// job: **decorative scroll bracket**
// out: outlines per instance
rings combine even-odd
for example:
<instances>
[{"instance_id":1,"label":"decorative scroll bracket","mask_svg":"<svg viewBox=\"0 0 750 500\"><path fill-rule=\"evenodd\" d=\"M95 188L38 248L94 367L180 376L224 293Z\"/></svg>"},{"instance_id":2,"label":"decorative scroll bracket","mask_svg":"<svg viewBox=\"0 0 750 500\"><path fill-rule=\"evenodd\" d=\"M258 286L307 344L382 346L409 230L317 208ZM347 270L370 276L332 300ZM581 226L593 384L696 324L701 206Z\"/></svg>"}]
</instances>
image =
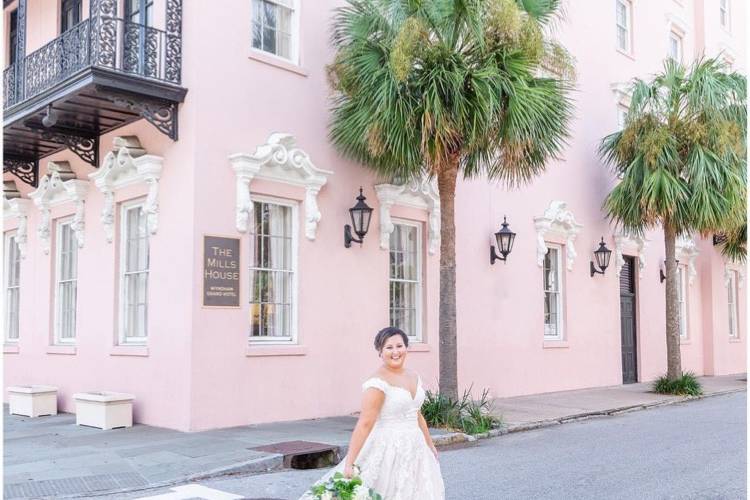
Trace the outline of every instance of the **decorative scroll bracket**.
<instances>
[{"instance_id":1,"label":"decorative scroll bracket","mask_svg":"<svg viewBox=\"0 0 750 500\"><path fill-rule=\"evenodd\" d=\"M633 236L626 234L624 231L620 230L614 234L615 246L616 270L616 275L619 277L625 264L624 253L627 251L635 251L638 257L639 273L639 279L642 279L646 265L646 260L645 251L648 245L649 241L645 236Z\"/></svg>"},{"instance_id":2,"label":"decorative scroll bracket","mask_svg":"<svg viewBox=\"0 0 750 500\"><path fill-rule=\"evenodd\" d=\"M8 172L13 174L27 184L33 187L38 187L39 181L39 173L38 160L35 159L19 158L6 155L3 159L3 172Z\"/></svg>"},{"instance_id":3,"label":"decorative scroll bracket","mask_svg":"<svg viewBox=\"0 0 750 500\"><path fill-rule=\"evenodd\" d=\"M22 259L26 257L27 244L28 240L28 212L31 204L30 200L22 198L15 185L15 180L4 181L3 203L4 218L18 218L18 225L16 231L16 241L19 248L19 252Z\"/></svg>"},{"instance_id":4,"label":"decorative scroll bracket","mask_svg":"<svg viewBox=\"0 0 750 500\"><path fill-rule=\"evenodd\" d=\"M41 135L46 140L63 144L82 159L96 168L100 165L98 161L99 137L85 137L69 134L50 131L44 131Z\"/></svg>"},{"instance_id":5,"label":"decorative scroll bracket","mask_svg":"<svg viewBox=\"0 0 750 500\"><path fill-rule=\"evenodd\" d=\"M574 244L577 235L584 226L576 222L574 215L567 208L567 203L560 201L552 201L542 216L534 218L535 226L537 233L537 262L540 267L543 266L545 256L548 250L545 239L549 235L555 235L563 238L566 244L567 266L568 271L572 271L574 262L577 255Z\"/></svg>"},{"instance_id":6,"label":"decorative scroll bracket","mask_svg":"<svg viewBox=\"0 0 750 500\"><path fill-rule=\"evenodd\" d=\"M114 149L106 154L99 171L88 175L104 196L104 206L102 211L101 220L104 226L106 239L109 243L113 242L115 214L114 192L119 188L136 183L145 183L148 187L148 193L142 210L146 214L148 232L152 235L157 233L159 208L158 204L159 182L163 165L163 158L153 155L148 155L141 146L137 136L115 137L113 143Z\"/></svg>"},{"instance_id":7,"label":"decorative scroll bracket","mask_svg":"<svg viewBox=\"0 0 750 500\"><path fill-rule=\"evenodd\" d=\"M89 185L88 181L76 179L75 174L71 169L69 162L48 162L48 172L40 181L40 187L29 195L41 212L41 217L37 230L44 253L48 255L50 248L50 229L51 219L50 212L52 207L65 202L73 202L75 206L75 213L71 226L75 234L80 249L84 244L85 216L85 200Z\"/></svg>"},{"instance_id":8,"label":"decorative scroll bracket","mask_svg":"<svg viewBox=\"0 0 750 500\"><path fill-rule=\"evenodd\" d=\"M379 202L380 228L380 248L387 251L390 247L390 236L395 228L391 218L391 208L395 205L407 206L429 211L428 222L428 236L429 240L428 249L429 254L433 255L437 252L440 241L440 200L435 181L425 178L420 180L414 180L404 184L381 184L374 186Z\"/></svg>"},{"instance_id":9,"label":"decorative scroll bracket","mask_svg":"<svg viewBox=\"0 0 750 500\"><path fill-rule=\"evenodd\" d=\"M266 143L258 147L253 154L239 153L230 156L229 160L236 175L236 225L238 232L247 232L253 207L250 191L250 184L254 178L261 179L304 187L305 191L304 207L305 211L305 236L310 240L315 240L318 223L323 218L317 203L317 195L333 172L320 169L313 164L308 154L297 147L295 138L291 134L277 133L271 135Z\"/></svg>"},{"instance_id":10,"label":"decorative scroll bracket","mask_svg":"<svg viewBox=\"0 0 750 500\"><path fill-rule=\"evenodd\" d=\"M109 98L115 105L123 107L136 112L163 133L175 141L178 140L178 103L157 101L149 101L137 100L133 98L119 95L110 95Z\"/></svg>"}]
</instances>

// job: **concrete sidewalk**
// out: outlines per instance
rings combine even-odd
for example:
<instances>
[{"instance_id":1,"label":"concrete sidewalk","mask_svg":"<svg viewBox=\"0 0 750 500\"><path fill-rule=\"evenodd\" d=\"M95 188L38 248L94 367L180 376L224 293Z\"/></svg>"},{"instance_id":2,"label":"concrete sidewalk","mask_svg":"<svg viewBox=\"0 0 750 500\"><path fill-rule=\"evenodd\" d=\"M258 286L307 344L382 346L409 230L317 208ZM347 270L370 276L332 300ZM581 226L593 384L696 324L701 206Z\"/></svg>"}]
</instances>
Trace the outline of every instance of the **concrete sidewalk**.
<instances>
[{"instance_id":1,"label":"concrete sidewalk","mask_svg":"<svg viewBox=\"0 0 750 500\"><path fill-rule=\"evenodd\" d=\"M258 447L299 440L331 445L343 456L356 420L353 416L259 425L192 433L186 433L142 425L109 431L75 426L75 415L65 414L34 419L8 415L6 410L4 425L4 498L37 498L112 494L177 484L219 475L257 473L284 467L284 454L257 450ZM649 383L497 399L495 408L503 417L505 426L491 432L492 436L580 419L683 401L687 398L656 395L649 392ZM700 378L707 396L746 390L745 375ZM476 439L462 434L433 429L433 436L439 445Z\"/></svg>"}]
</instances>

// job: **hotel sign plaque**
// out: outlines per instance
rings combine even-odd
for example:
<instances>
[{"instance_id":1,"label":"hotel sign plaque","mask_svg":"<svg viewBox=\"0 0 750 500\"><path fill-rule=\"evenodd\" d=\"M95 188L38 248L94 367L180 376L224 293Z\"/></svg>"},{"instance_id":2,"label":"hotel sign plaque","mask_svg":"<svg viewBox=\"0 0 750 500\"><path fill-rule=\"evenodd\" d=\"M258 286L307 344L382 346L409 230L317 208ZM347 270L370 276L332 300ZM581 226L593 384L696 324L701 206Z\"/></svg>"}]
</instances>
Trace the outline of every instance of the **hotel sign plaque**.
<instances>
[{"instance_id":1,"label":"hotel sign plaque","mask_svg":"<svg viewBox=\"0 0 750 500\"><path fill-rule=\"evenodd\" d=\"M203 284L203 307L240 307L240 238L234 238L204 235Z\"/></svg>"}]
</instances>

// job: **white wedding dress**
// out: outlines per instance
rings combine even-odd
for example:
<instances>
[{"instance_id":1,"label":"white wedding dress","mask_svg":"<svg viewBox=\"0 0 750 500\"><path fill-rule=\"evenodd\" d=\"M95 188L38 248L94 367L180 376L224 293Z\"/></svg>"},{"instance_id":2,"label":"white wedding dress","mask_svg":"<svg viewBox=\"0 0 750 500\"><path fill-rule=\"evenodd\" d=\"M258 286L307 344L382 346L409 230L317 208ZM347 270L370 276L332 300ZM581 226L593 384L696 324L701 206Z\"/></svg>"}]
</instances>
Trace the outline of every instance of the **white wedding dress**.
<instances>
[{"instance_id":1,"label":"white wedding dress","mask_svg":"<svg viewBox=\"0 0 750 500\"><path fill-rule=\"evenodd\" d=\"M361 469L360 475L365 485L375 490L386 500L444 500L444 486L439 464L426 442L418 423L418 413L425 398L425 394L419 377L415 397L406 389L391 385L379 378L374 377L367 380L363 385L363 390L374 388L381 390L385 395L385 400L376 422L354 463ZM344 459L318 482L325 482L337 472L343 472L346 460ZM300 500L306 500L314 498L306 493Z\"/></svg>"}]
</instances>

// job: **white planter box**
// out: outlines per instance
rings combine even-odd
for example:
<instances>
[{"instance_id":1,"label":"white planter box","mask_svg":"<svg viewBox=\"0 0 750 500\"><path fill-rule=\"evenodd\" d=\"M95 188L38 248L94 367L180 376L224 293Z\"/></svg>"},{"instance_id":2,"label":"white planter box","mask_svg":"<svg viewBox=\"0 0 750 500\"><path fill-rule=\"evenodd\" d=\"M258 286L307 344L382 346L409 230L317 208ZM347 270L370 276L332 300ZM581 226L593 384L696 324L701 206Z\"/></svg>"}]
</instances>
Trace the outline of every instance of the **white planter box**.
<instances>
[{"instance_id":1,"label":"white planter box","mask_svg":"<svg viewBox=\"0 0 750 500\"><path fill-rule=\"evenodd\" d=\"M133 395L113 392L91 392L74 394L76 409L76 424L100 428L106 430L132 426L132 401L135 399Z\"/></svg>"},{"instance_id":2,"label":"white planter box","mask_svg":"<svg viewBox=\"0 0 750 500\"><path fill-rule=\"evenodd\" d=\"M9 412L10 414L34 417L57 414L57 388L52 386L36 385L29 385L27 386L13 386L7 388L9 397Z\"/></svg>"}]
</instances>

